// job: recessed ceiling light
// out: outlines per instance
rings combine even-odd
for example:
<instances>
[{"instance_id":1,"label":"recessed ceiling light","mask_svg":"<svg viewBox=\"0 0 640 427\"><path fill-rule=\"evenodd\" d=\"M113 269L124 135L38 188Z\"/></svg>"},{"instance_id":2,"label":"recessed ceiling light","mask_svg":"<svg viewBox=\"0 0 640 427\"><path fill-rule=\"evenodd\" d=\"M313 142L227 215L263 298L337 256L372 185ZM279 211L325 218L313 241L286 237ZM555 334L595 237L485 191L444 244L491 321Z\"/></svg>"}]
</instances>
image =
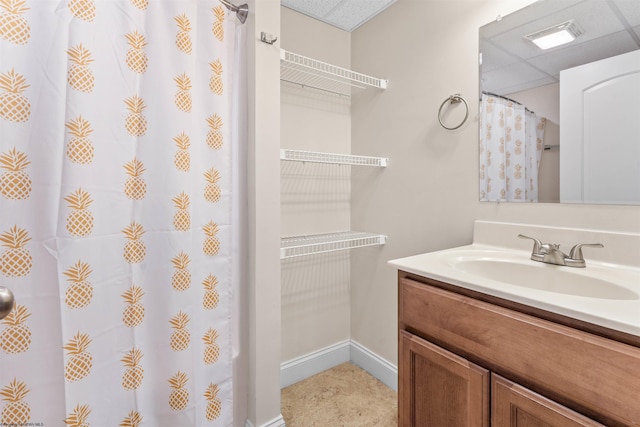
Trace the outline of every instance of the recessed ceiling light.
<instances>
[{"instance_id":1,"label":"recessed ceiling light","mask_svg":"<svg viewBox=\"0 0 640 427\"><path fill-rule=\"evenodd\" d=\"M571 42L583 32L578 27L573 20L565 22L525 36L524 38L528 39L541 49L545 50Z\"/></svg>"}]
</instances>

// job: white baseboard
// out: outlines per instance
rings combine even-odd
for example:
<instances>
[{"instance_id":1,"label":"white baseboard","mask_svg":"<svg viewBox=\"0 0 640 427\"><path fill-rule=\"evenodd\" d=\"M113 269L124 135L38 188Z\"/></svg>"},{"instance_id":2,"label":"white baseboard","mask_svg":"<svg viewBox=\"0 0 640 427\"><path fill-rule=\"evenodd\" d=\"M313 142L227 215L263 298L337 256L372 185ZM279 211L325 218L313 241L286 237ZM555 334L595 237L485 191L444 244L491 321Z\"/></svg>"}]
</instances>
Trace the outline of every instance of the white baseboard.
<instances>
[{"instance_id":1,"label":"white baseboard","mask_svg":"<svg viewBox=\"0 0 640 427\"><path fill-rule=\"evenodd\" d=\"M351 362L360 367L379 380L388 387L396 391L398 390L398 371L397 367L379 356L367 348L355 341L351 340L350 357Z\"/></svg>"},{"instance_id":2,"label":"white baseboard","mask_svg":"<svg viewBox=\"0 0 640 427\"><path fill-rule=\"evenodd\" d=\"M286 427L284 418L283 418L281 414L280 416L258 427ZM245 427L254 427L253 424L250 420L246 420Z\"/></svg>"},{"instance_id":3,"label":"white baseboard","mask_svg":"<svg viewBox=\"0 0 640 427\"><path fill-rule=\"evenodd\" d=\"M311 376L343 363L350 361L350 339L337 343L314 352L288 361L281 364L280 378L281 388L287 387Z\"/></svg>"},{"instance_id":4,"label":"white baseboard","mask_svg":"<svg viewBox=\"0 0 640 427\"><path fill-rule=\"evenodd\" d=\"M346 340L281 364L281 389L321 372L346 362L352 362L366 371L392 389L397 391L397 367L379 356L360 344L353 340Z\"/></svg>"}]
</instances>

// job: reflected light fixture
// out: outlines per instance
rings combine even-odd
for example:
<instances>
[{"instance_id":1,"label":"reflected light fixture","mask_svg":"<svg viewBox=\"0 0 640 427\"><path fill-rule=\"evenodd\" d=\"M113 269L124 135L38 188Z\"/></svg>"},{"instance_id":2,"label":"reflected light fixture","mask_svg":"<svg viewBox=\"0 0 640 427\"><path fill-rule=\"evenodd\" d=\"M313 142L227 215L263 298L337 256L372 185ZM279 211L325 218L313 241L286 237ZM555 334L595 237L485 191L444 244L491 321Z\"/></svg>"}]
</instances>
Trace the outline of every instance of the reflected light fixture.
<instances>
[{"instance_id":1,"label":"reflected light fixture","mask_svg":"<svg viewBox=\"0 0 640 427\"><path fill-rule=\"evenodd\" d=\"M541 49L544 50L559 46L571 42L577 38L582 32L575 23L574 20L570 20L563 23L524 36L524 38L529 40Z\"/></svg>"}]
</instances>

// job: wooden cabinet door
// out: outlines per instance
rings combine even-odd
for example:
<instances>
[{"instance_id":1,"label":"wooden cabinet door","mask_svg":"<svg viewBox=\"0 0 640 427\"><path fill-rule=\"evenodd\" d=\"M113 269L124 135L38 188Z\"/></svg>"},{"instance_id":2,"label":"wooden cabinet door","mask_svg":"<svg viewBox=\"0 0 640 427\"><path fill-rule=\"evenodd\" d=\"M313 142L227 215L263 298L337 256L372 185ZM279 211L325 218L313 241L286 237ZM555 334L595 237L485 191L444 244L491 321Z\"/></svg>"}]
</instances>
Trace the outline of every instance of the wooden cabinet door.
<instances>
[{"instance_id":1,"label":"wooden cabinet door","mask_svg":"<svg viewBox=\"0 0 640 427\"><path fill-rule=\"evenodd\" d=\"M491 388L492 398L492 408L491 423L492 427L589 427L604 426L555 402L495 374L492 374Z\"/></svg>"},{"instance_id":2,"label":"wooden cabinet door","mask_svg":"<svg viewBox=\"0 0 640 427\"><path fill-rule=\"evenodd\" d=\"M399 353L400 358L399 369L399 427L488 427L490 403L489 396L490 376L488 371L454 354L405 331L400 331Z\"/></svg>"}]
</instances>

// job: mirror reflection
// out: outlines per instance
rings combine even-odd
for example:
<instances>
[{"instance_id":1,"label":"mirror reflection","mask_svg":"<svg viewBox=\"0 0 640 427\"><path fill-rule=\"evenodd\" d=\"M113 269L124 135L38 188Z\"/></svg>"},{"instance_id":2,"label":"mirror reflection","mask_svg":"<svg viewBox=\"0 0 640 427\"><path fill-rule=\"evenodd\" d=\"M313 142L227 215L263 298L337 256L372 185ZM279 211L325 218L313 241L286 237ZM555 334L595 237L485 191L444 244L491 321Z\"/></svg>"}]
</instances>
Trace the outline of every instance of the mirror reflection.
<instances>
[{"instance_id":1,"label":"mirror reflection","mask_svg":"<svg viewBox=\"0 0 640 427\"><path fill-rule=\"evenodd\" d=\"M607 204L640 204L640 6L637 0L541 0L514 13L498 19L480 28L480 200L487 201L594 203Z\"/></svg>"}]
</instances>

